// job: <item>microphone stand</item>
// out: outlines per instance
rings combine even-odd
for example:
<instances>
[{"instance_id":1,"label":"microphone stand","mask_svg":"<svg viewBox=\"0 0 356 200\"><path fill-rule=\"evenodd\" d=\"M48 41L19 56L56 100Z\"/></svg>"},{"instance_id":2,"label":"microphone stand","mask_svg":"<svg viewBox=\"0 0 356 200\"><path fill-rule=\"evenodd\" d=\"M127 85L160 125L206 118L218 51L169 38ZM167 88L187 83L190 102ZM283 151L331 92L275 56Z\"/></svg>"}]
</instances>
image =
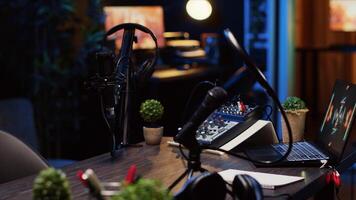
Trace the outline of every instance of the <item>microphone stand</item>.
<instances>
[{"instance_id":1,"label":"microphone stand","mask_svg":"<svg viewBox=\"0 0 356 200\"><path fill-rule=\"evenodd\" d=\"M203 172L208 171L201 167L200 154L201 156L202 149L198 142L196 138L196 132L202 122L219 106L226 100L227 94L225 90L219 87L214 87L213 89L209 90L206 96L201 105L197 110L192 116L190 120L185 124L179 132L174 138L174 142L175 141L181 144L179 148L182 155L187 161L187 169L182 173L178 179L171 184L168 188L170 190L178 184L187 174L190 179L196 171ZM182 150L181 145L184 145L189 151L188 158Z\"/></svg>"},{"instance_id":2,"label":"microphone stand","mask_svg":"<svg viewBox=\"0 0 356 200\"><path fill-rule=\"evenodd\" d=\"M182 152L181 144L179 147L182 155L187 159L187 169L171 184L168 188L169 191L173 188L186 176L188 177L188 179L192 177L195 171L196 172L203 172L208 171L202 167L201 164L200 157L202 150L199 145L195 146L194 148L190 149L189 150L188 158L185 156L183 150ZM196 140L195 137L194 140Z\"/></svg>"},{"instance_id":3,"label":"microphone stand","mask_svg":"<svg viewBox=\"0 0 356 200\"><path fill-rule=\"evenodd\" d=\"M122 45L118 62L116 67L118 79L122 80L119 86L119 115L118 124L119 130L118 130L121 142L120 147L124 147L129 144L128 139L128 130L129 132L132 116L131 118L132 106L131 104L132 100L132 96L134 93L134 77L131 60L130 59L132 52L132 47L135 40L135 29L134 28L130 29L125 29L123 35Z\"/></svg>"},{"instance_id":4,"label":"microphone stand","mask_svg":"<svg viewBox=\"0 0 356 200\"><path fill-rule=\"evenodd\" d=\"M101 94L108 87L114 87L114 101L113 110L111 106L106 110L104 109L102 96L100 97L102 114L112 136L112 140L113 148L111 152L111 157L117 157L117 150L122 147L133 146L139 147L143 145L129 144L129 131L133 130L133 121L135 105L136 85L137 70L131 61L131 58L133 50L133 43L138 41L135 35L135 29L140 30L151 35L156 45L156 50L155 57L157 54L157 40L153 33L147 28L138 24L126 23L115 26L106 33L105 38L122 29L124 29L120 53L115 59L116 61L111 66L115 66L112 75L108 74L104 74L104 76L99 73L89 79L85 84L89 88L87 89L93 88ZM138 75L147 76L152 74L154 68L152 67L154 63L151 63L148 69L146 64L144 68L140 68ZM120 144L119 144L115 141L120 141ZM112 101L107 104L111 105Z\"/></svg>"},{"instance_id":5,"label":"microphone stand","mask_svg":"<svg viewBox=\"0 0 356 200\"><path fill-rule=\"evenodd\" d=\"M114 95L115 88L118 82L117 77L113 75L114 69L114 54L109 51L103 51L95 54L96 60L99 67L98 72L94 76L90 77L88 81L83 82L87 89L93 89L99 94L100 108L102 116L108 128L110 134L112 138L112 147L110 153L113 158L116 153L118 146L116 142L116 116L115 109L116 95ZM104 101L105 96L107 99L109 95L109 103ZM110 107L104 107L108 105Z\"/></svg>"}]
</instances>

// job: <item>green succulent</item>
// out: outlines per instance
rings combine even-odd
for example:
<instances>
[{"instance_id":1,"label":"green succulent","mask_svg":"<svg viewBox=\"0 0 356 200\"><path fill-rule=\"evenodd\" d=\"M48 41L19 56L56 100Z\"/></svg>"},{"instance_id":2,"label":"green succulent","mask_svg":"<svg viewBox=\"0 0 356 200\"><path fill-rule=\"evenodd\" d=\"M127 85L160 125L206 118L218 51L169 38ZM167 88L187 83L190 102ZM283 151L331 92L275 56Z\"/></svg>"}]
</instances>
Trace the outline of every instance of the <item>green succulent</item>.
<instances>
[{"instance_id":1,"label":"green succulent","mask_svg":"<svg viewBox=\"0 0 356 200\"><path fill-rule=\"evenodd\" d=\"M66 176L61 170L57 170L53 168L47 168L49 169L42 170L40 173L36 178L34 182L33 189L33 199L36 200L72 200L71 195L69 183Z\"/></svg>"},{"instance_id":2,"label":"green succulent","mask_svg":"<svg viewBox=\"0 0 356 200\"><path fill-rule=\"evenodd\" d=\"M111 200L173 200L172 196L169 192L159 181L150 179L139 179L136 183L129 185L122 190L119 194L111 198Z\"/></svg>"},{"instance_id":3,"label":"green succulent","mask_svg":"<svg viewBox=\"0 0 356 200\"><path fill-rule=\"evenodd\" d=\"M160 119L161 119L164 113L164 108L160 102L156 100L152 99L150 99L143 102L140 107L140 114L144 121L148 123L152 123L156 122Z\"/></svg>"},{"instance_id":4,"label":"green succulent","mask_svg":"<svg viewBox=\"0 0 356 200\"><path fill-rule=\"evenodd\" d=\"M301 99L297 97L288 97L284 103L282 104L284 105L282 105L285 110L289 110L293 111L297 110L306 109L306 105L304 101Z\"/></svg>"}]
</instances>

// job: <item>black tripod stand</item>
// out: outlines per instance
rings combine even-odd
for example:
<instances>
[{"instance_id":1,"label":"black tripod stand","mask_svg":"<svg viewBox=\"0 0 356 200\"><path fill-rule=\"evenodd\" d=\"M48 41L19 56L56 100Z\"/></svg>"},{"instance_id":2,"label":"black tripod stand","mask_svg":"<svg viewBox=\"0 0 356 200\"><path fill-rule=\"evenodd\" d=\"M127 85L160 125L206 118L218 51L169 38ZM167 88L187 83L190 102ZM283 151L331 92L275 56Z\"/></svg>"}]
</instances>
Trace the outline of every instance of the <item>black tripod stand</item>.
<instances>
[{"instance_id":1,"label":"black tripod stand","mask_svg":"<svg viewBox=\"0 0 356 200\"><path fill-rule=\"evenodd\" d=\"M168 187L169 191L170 190L173 188L186 176L188 177L188 179L192 177L195 171L196 172L203 172L207 171L207 170L201 167L200 154L201 156L201 149L200 147L196 147L195 149L189 151L189 153L188 157L184 156L184 152L181 151L182 155L187 159L187 169ZM179 148L181 149L181 145Z\"/></svg>"}]
</instances>

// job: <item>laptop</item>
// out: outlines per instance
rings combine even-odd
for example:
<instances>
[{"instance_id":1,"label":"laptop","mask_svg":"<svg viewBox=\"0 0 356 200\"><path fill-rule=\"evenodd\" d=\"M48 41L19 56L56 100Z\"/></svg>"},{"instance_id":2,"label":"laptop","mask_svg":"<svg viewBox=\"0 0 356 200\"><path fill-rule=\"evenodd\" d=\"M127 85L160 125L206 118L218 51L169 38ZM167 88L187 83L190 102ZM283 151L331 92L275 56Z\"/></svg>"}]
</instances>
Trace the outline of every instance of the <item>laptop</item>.
<instances>
[{"instance_id":1,"label":"laptop","mask_svg":"<svg viewBox=\"0 0 356 200\"><path fill-rule=\"evenodd\" d=\"M314 142L304 141L293 143L292 150L287 159L276 165L285 166L292 166L321 165L326 162L329 164L337 164L341 159L346 145L354 122L356 106L356 85L345 81L337 80L334 86L331 98L318 134L316 139ZM278 144L273 144L268 146L245 150L245 153L251 158L257 160L275 160L283 155L287 151L288 145L280 143Z\"/></svg>"}]
</instances>

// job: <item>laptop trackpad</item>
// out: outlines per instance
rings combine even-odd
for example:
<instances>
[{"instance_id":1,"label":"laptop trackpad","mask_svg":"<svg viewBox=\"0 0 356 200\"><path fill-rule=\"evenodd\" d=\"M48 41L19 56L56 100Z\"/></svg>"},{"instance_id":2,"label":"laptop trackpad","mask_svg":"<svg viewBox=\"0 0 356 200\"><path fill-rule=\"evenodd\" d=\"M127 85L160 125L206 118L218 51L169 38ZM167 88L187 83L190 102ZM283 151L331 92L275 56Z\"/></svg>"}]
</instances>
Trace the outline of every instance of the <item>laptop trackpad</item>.
<instances>
[{"instance_id":1,"label":"laptop trackpad","mask_svg":"<svg viewBox=\"0 0 356 200\"><path fill-rule=\"evenodd\" d=\"M246 154L252 159L262 161L266 161L275 160L281 157L282 156L271 147L267 147L265 148L260 148L256 149L246 150Z\"/></svg>"}]
</instances>

